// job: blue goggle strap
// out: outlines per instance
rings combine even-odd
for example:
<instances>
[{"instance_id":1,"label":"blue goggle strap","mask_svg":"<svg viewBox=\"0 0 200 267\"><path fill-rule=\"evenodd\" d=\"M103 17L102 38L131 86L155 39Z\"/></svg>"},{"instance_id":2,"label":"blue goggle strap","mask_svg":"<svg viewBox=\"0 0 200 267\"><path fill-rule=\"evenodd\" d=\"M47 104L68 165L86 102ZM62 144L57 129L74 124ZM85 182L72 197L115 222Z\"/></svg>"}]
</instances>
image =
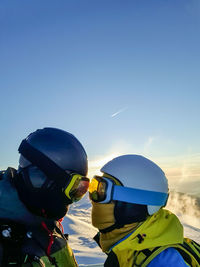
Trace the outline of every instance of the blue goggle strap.
<instances>
[{"instance_id":1,"label":"blue goggle strap","mask_svg":"<svg viewBox=\"0 0 200 267\"><path fill-rule=\"evenodd\" d=\"M113 191L112 200L116 200L130 203L137 204L149 205L158 206L163 206L165 205L168 198L168 194L166 193L151 191L139 189L129 188L121 186L115 185L113 187Z\"/></svg>"}]
</instances>

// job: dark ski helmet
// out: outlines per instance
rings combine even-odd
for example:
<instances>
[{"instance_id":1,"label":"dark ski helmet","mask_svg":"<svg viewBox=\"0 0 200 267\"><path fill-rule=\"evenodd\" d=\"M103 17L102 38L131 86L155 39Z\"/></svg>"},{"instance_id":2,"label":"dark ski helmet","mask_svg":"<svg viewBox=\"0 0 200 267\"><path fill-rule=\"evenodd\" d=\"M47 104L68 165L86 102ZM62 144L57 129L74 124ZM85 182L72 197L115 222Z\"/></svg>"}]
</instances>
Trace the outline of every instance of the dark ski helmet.
<instances>
[{"instance_id":1,"label":"dark ski helmet","mask_svg":"<svg viewBox=\"0 0 200 267\"><path fill-rule=\"evenodd\" d=\"M20 198L31 211L39 215L44 215L48 217L57 219L61 218L66 214L68 205L73 202L68 195L65 194L65 190L71 181L74 174L81 176L81 178L87 174L88 166L87 156L83 147L76 137L66 131L55 128L46 128L37 130L29 135L27 138L22 141L18 149L20 154L18 171L19 175L15 180L15 182Z\"/></svg>"}]
</instances>

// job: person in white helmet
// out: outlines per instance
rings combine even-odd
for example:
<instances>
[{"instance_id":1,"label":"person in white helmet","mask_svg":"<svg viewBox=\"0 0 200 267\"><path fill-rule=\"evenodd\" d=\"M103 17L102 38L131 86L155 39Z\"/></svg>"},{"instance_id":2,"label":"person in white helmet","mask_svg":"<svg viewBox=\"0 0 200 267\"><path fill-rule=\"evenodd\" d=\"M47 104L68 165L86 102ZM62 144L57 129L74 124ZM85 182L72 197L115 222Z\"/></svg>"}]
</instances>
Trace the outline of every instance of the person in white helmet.
<instances>
[{"instance_id":1,"label":"person in white helmet","mask_svg":"<svg viewBox=\"0 0 200 267\"><path fill-rule=\"evenodd\" d=\"M174 266L178 267L193 266L200 266L200 246L192 240L183 238L183 227L178 218L172 213L164 208L168 199L168 184L166 176L159 166L143 156L137 155L122 155L111 160L101 168L102 176L94 176L90 184L89 190L89 194L92 204L92 223L99 231L95 239L102 249L108 256L104 266L115 267L120 266L124 267L141 266L155 267L159 266Z\"/></svg>"}]
</instances>

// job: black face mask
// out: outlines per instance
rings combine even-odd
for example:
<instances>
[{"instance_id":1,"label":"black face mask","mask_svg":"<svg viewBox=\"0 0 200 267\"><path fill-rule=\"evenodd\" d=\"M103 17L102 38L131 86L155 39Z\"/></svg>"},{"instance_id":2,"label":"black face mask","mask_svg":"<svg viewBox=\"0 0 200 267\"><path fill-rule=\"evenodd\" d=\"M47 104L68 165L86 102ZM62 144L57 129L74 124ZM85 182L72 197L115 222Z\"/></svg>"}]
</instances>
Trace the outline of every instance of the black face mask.
<instances>
[{"instance_id":1,"label":"black face mask","mask_svg":"<svg viewBox=\"0 0 200 267\"><path fill-rule=\"evenodd\" d=\"M18 174L15 180L15 184L20 198L29 210L33 213L37 215L52 219L57 220L65 216L68 210L68 205L72 203L67 198L62 190L58 187L54 181L47 178L44 173L43 173L38 169L30 172L30 167L26 167L28 168L20 169ZM33 168L37 167L32 166Z\"/></svg>"},{"instance_id":2,"label":"black face mask","mask_svg":"<svg viewBox=\"0 0 200 267\"><path fill-rule=\"evenodd\" d=\"M115 223L111 226L105 229L99 231L102 233L105 233L113 231L114 229L118 229L123 227L124 225L133 223L145 221L147 219L148 215L148 213L147 206L145 205L136 204L128 203L120 201L115 201L114 214L115 219Z\"/></svg>"},{"instance_id":3,"label":"black face mask","mask_svg":"<svg viewBox=\"0 0 200 267\"><path fill-rule=\"evenodd\" d=\"M54 191L53 193L49 194L49 192L44 192L32 194L31 195L36 198L34 200L30 200L30 197L26 205L29 210L35 214L46 217L47 218L55 220L59 220L65 216L68 210L69 206L70 205L66 203L65 196L59 192Z\"/></svg>"},{"instance_id":4,"label":"black face mask","mask_svg":"<svg viewBox=\"0 0 200 267\"><path fill-rule=\"evenodd\" d=\"M117 224L122 225L128 224L136 222L140 222L145 221L148 215L147 206L145 205L136 204L128 203L120 201L116 201L115 205L114 214L116 221Z\"/></svg>"}]
</instances>

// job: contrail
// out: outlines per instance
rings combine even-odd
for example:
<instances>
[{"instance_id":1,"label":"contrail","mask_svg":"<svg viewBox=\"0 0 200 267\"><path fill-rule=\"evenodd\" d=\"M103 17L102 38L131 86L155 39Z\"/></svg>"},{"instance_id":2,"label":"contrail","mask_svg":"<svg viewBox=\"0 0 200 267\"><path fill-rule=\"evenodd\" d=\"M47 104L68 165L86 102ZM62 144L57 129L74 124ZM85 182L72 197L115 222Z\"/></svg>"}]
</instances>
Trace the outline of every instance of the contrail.
<instances>
[{"instance_id":1,"label":"contrail","mask_svg":"<svg viewBox=\"0 0 200 267\"><path fill-rule=\"evenodd\" d=\"M116 112L111 115L110 117L114 117L120 113L126 110L128 107L125 107Z\"/></svg>"}]
</instances>

